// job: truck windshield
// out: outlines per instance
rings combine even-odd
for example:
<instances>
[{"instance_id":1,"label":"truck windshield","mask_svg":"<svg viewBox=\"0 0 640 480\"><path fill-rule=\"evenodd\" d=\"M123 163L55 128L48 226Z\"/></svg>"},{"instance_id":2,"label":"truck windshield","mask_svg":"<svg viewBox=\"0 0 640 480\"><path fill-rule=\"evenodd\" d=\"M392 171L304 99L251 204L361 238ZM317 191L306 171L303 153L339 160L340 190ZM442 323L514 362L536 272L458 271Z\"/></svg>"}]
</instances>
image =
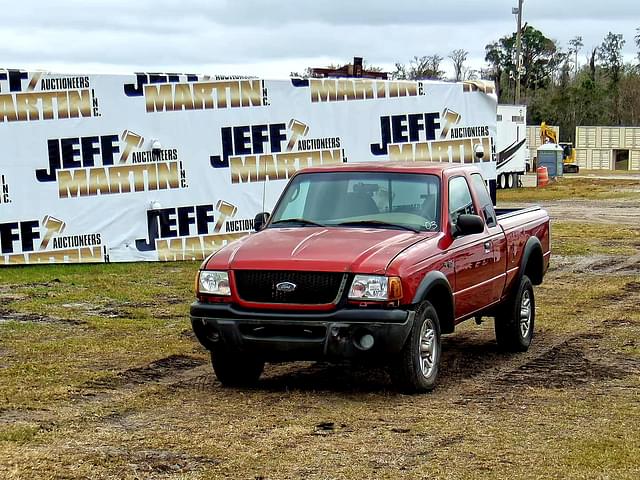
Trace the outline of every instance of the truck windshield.
<instances>
[{"instance_id":1,"label":"truck windshield","mask_svg":"<svg viewBox=\"0 0 640 480\"><path fill-rule=\"evenodd\" d=\"M438 176L425 174L377 172L361 172L345 171L341 172L311 173L297 175L284 192L274 212L270 223L270 227L313 226L335 226L373 228L390 228L417 231L438 231L440 226L440 185Z\"/></svg>"}]
</instances>

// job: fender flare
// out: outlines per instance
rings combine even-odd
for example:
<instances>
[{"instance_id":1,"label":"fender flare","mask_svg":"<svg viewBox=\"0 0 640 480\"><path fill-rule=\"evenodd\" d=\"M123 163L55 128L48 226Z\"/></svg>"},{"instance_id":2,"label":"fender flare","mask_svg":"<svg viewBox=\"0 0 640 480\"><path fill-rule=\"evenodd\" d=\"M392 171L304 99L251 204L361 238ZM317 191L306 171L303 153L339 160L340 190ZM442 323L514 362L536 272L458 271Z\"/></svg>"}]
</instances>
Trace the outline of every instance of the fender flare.
<instances>
[{"instance_id":1,"label":"fender flare","mask_svg":"<svg viewBox=\"0 0 640 480\"><path fill-rule=\"evenodd\" d=\"M440 325L442 333L452 333L454 330L454 299L451 287L447 278L441 271L430 271L424 277L416 290L412 303L415 304L419 303L428 297L431 292L436 288L446 290L447 294L444 297L440 295L434 305L440 317Z\"/></svg>"},{"instance_id":2,"label":"fender flare","mask_svg":"<svg viewBox=\"0 0 640 480\"><path fill-rule=\"evenodd\" d=\"M528 238L527 243L525 243L523 255L520 263L518 275L518 284L520 279L524 276L525 268L531 259L532 255L539 253L541 261L542 259L542 245L539 239L535 235ZM542 282L543 272L540 270L538 278L538 272L536 272L536 278L529 278L535 286ZM541 266L542 269L542 263Z\"/></svg>"}]
</instances>

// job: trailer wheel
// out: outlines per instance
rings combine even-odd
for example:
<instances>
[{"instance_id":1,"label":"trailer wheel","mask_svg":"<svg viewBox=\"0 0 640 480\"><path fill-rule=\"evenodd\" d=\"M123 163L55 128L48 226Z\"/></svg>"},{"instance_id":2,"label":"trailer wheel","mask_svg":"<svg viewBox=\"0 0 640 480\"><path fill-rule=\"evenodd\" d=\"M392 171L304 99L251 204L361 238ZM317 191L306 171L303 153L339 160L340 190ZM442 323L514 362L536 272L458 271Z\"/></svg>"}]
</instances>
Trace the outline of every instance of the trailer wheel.
<instances>
[{"instance_id":1,"label":"trailer wheel","mask_svg":"<svg viewBox=\"0 0 640 480\"><path fill-rule=\"evenodd\" d=\"M525 275L523 275L516 289L507 301L501 307L497 313L495 319L495 332L498 345L503 351L518 352L522 352L527 351L530 345L534 334L535 312L535 300L533 287L529 278Z\"/></svg>"},{"instance_id":2,"label":"trailer wheel","mask_svg":"<svg viewBox=\"0 0 640 480\"><path fill-rule=\"evenodd\" d=\"M211 362L216 376L223 386L235 387L252 385L256 383L263 371L264 367L264 361L253 356L219 346L211 351Z\"/></svg>"},{"instance_id":3,"label":"trailer wheel","mask_svg":"<svg viewBox=\"0 0 640 480\"><path fill-rule=\"evenodd\" d=\"M507 174L507 188L511 189L514 188L514 187L516 183L515 179L517 174L515 173L509 173L511 174Z\"/></svg>"},{"instance_id":4,"label":"trailer wheel","mask_svg":"<svg viewBox=\"0 0 640 480\"><path fill-rule=\"evenodd\" d=\"M500 189L505 189L507 184L506 175L504 174L499 174L497 179L498 185Z\"/></svg>"},{"instance_id":5,"label":"trailer wheel","mask_svg":"<svg viewBox=\"0 0 640 480\"><path fill-rule=\"evenodd\" d=\"M390 366L390 375L395 386L400 390L406 393L421 393L433 390L436 384L439 368L441 349L441 339L439 319L436 310L430 302L425 301L417 308L414 324L405 345L395 360Z\"/></svg>"}]
</instances>

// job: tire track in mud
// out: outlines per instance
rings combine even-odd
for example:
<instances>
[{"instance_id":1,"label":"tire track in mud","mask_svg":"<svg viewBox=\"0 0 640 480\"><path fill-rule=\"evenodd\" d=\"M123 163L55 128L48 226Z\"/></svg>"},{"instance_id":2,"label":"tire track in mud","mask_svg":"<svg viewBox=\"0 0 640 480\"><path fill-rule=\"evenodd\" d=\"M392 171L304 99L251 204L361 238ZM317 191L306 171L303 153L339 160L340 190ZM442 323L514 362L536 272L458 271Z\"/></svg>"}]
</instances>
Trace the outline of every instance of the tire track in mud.
<instances>
[{"instance_id":1,"label":"tire track in mud","mask_svg":"<svg viewBox=\"0 0 640 480\"><path fill-rule=\"evenodd\" d=\"M612 351L609 345L603 343L611 329L632 327L640 329L640 322L631 320L618 320L609 318L596 322L590 321L591 327L589 332L581 332L566 336L550 335L543 331L541 335L537 334L530 350L524 354L502 354L507 361L493 366L462 382L457 388L454 382L450 389L462 398L454 402L462 404L475 403L492 403L498 399L504 399L528 387L539 388L571 389L590 384L605 385L613 381L640 374L640 359ZM608 308L620 309L640 304L640 281L629 281L619 292L602 298Z\"/></svg>"},{"instance_id":2,"label":"tire track in mud","mask_svg":"<svg viewBox=\"0 0 640 480\"><path fill-rule=\"evenodd\" d=\"M60 324L74 326L86 325L86 321L59 318L33 313L18 312L14 310L0 307L0 324L11 322L25 322L43 324Z\"/></svg>"},{"instance_id":3,"label":"tire track in mud","mask_svg":"<svg viewBox=\"0 0 640 480\"><path fill-rule=\"evenodd\" d=\"M633 359L622 355L612 355L600 356L604 352L598 348L600 340L605 336L601 333L587 333L573 336L552 347L536 357L517 368L507 372L496 379L500 385L513 385L533 387L558 388L568 388L577 387L590 382L605 382L609 380L618 380L630 375L640 373L640 360Z\"/></svg>"},{"instance_id":4,"label":"tire track in mud","mask_svg":"<svg viewBox=\"0 0 640 480\"><path fill-rule=\"evenodd\" d=\"M202 360L197 358L185 355L172 355L167 357L154 361L145 366L128 369L121 372L112 377L96 380L84 384L81 388L96 389L110 389L160 382L177 374L186 370L191 370L204 364Z\"/></svg>"},{"instance_id":5,"label":"tire track in mud","mask_svg":"<svg viewBox=\"0 0 640 480\"><path fill-rule=\"evenodd\" d=\"M153 408L139 408L131 410L128 404L132 398L150 388L192 383L196 379L203 377L208 370L213 377L204 359L186 355L172 355L152 362L144 366L125 370L110 378L95 382L87 382L66 398L53 402L44 409L10 409L0 410L0 429L5 425L11 428L25 428L38 434L69 428L78 435L107 424L119 430L138 431L146 426L135 418L136 414L148 415L154 413ZM183 475L198 471L205 467L220 463L220 459L188 453L179 449L173 450L141 449L131 445L117 446L95 444L88 440L79 450L76 442L67 443L63 437L58 442L54 455L75 455L80 463L108 462L118 469L117 477L146 478L164 478L168 475ZM49 446L41 447L32 444L31 451L37 451L43 448L50 457Z\"/></svg>"},{"instance_id":6,"label":"tire track in mud","mask_svg":"<svg viewBox=\"0 0 640 480\"><path fill-rule=\"evenodd\" d=\"M53 403L47 409L10 409L0 410L0 425L14 422L33 423L49 426L68 422L74 419L83 419L87 409L96 408L102 405L121 406L127 399L149 387L161 385L170 388L174 385L191 385L197 379L206 375L206 360L192 356L182 355L172 355L152 362L144 366L124 370L111 377L87 382L77 387L70 387L69 396Z\"/></svg>"},{"instance_id":7,"label":"tire track in mud","mask_svg":"<svg viewBox=\"0 0 640 480\"><path fill-rule=\"evenodd\" d=\"M206 466L210 467L220 464L221 460L207 456L190 454L180 451L161 449L137 449L130 446L111 446L104 445L96 447L81 447L75 451L92 462L98 456L102 462L109 464L116 465L115 469L120 478L164 478L175 475L182 475L198 471Z\"/></svg>"},{"instance_id":8,"label":"tire track in mud","mask_svg":"<svg viewBox=\"0 0 640 480\"><path fill-rule=\"evenodd\" d=\"M622 257L618 255L609 255L597 254L586 256L558 256L554 257L550 270L556 273L582 275L586 274L611 275L618 275L622 276L631 275L640 275L640 253L626 257Z\"/></svg>"}]
</instances>

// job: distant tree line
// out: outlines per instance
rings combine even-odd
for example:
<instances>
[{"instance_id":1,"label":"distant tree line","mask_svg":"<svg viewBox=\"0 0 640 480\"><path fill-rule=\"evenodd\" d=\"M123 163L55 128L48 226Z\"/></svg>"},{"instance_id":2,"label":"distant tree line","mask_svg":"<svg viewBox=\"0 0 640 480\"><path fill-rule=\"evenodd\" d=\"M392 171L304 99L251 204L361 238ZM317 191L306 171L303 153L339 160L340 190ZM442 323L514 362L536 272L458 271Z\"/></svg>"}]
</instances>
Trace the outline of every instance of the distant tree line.
<instances>
[{"instance_id":1,"label":"distant tree line","mask_svg":"<svg viewBox=\"0 0 640 480\"><path fill-rule=\"evenodd\" d=\"M544 121L548 124L560 125L561 139L574 141L575 125L611 125L640 126L640 28L636 29L637 34L633 39L637 48L637 63L625 63L621 52L626 41L621 34L609 32L600 45L585 52L585 61L580 65L579 58L584 46L582 36L573 37L564 48L531 25L525 25L522 31L522 65L520 73L521 103L528 105L528 124L538 124ZM516 34L512 33L485 46L486 68L477 71L466 66L468 52L463 49L456 49L449 53L446 60L452 62L454 73L452 80L458 81L481 78L495 81L499 103L513 103L517 81L516 68ZM439 53L414 57L408 64L396 63L392 79L444 79L443 58ZM310 76L312 70L308 68L301 74L292 71L292 76Z\"/></svg>"},{"instance_id":2,"label":"distant tree line","mask_svg":"<svg viewBox=\"0 0 640 480\"><path fill-rule=\"evenodd\" d=\"M636 59L639 63L624 63L622 52L625 41L622 34L609 32L598 46L586 52L586 61L580 65L578 59L584 45L581 35L572 38L565 49L532 26L526 26L522 33L522 66L520 78L521 102L528 106L528 122L534 125L544 121L550 124L559 125L562 139L574 141L576 125L640 126L640 28L634 39L638 51ZM488 67L481 72L482 77L496 81L500 103L513 103L516 83L515 49L515 33L485 46L485 57Z\"/></svg>"}]
</instances>

